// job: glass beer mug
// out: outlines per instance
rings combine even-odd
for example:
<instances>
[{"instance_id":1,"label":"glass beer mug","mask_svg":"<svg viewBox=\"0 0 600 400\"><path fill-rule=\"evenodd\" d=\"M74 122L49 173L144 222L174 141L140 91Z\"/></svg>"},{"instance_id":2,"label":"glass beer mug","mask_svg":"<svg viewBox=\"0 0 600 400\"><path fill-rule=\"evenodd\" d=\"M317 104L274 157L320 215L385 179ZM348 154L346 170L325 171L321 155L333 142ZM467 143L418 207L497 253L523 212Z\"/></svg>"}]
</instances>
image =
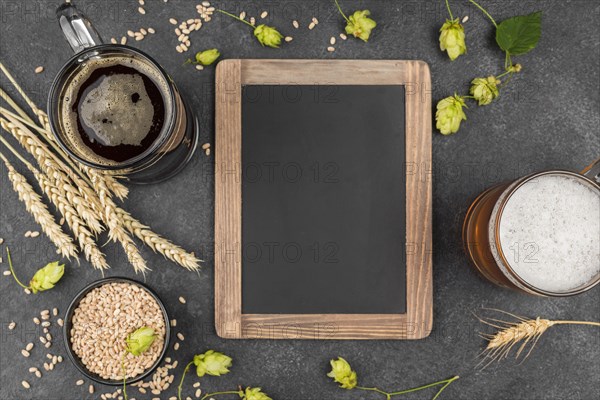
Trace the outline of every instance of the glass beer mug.
<instances>
[{"instance_id":1,"label":"glass beer mug","mask_svg":"<svg viewBox=\"0 0 600 400\"><path fill-rule=\"evenodd\" d=\"M198 121L184 101L173 81L156 61L141 51L128 46L115 44L103 44L102 40L87 18L70 3L65 3L56 10L61 29L75 54L62 68L52 84L49 96L48 108L49 124L58 143L71 157L88 166L128 177L131 182L146 184L165 180L179 172L191 159L199 140Z\"/></svg>"},{"instance_id":2,"label":"glass beer mug","mask_svg":"<svg viewBox=\"0 0 600 400\"><path fill-rule=\"evenodd\" d=\"M545 171L532 174L508 183L503 183L488 189L478 196L467 211L463 227L463 242L467 254L478 271L486 278L497 285L540 296L569 296L589 290L600 282L600 159L580 173L560 170Z\"/></svg>"}]
</instances>

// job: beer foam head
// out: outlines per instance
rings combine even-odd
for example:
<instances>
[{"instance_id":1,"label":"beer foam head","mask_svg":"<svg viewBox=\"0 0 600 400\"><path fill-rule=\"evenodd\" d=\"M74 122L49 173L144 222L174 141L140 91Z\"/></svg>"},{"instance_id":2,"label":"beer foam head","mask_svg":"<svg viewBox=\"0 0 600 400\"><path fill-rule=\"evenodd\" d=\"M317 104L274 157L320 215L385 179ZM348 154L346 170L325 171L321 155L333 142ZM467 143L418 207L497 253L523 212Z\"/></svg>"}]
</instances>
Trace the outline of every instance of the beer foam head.
<instances>
[{"instance_id":1,"label":"beer foam head","mask_svg":"<svg viewBox=\"0 0 600 400\"><path fill-rule=\"evenodd\" d=\"M130 145L139 146L153 126L153 106L142 76L137 74L115 74L101 80L99 84L88 91L79 99L80 90L98 69L119 66L130 68L149 78L163 95L165 110L164 121L172 112L172 103L165 98L169 91L169 84L157 68L147 60L129 55L116 54L86 59L70 75L61 95L60 113L63 135L81 157L91 162L102 165L114 165L115 161L100 156L86 146L81 137L78 122L94 133L94 139L106 146Z\"/></svg>"},{"instance_id":2,"label":"beer foam head","mask_svg":"<svg viewBox=\"0 0 600 400\"><path fill-rule=\"evenodd\" d=\"M600 190L592 184L582 179L569 175L556 173L538 176L526 182L513 193L505 205L499 225L499 239L503 254L515 273L527 283L541 290L557 293L565 293L576 289L595 279L600 273Z\"/></svg>"},{"instance_id":3,"label":"beer foam head","mask_svg":"<svg viewBox=\"0 0 600 400\"><path fill-rule=\"evenodd\" d=\"M151 127L153 118L153 108L141 75L117 74L103 79L98 86L93 88L82 97L79 112L80 121L93 130L98 141L102 144L108 146L113 146L121 144L127 144L139 146Z\"/></svg>"}]
</instances>

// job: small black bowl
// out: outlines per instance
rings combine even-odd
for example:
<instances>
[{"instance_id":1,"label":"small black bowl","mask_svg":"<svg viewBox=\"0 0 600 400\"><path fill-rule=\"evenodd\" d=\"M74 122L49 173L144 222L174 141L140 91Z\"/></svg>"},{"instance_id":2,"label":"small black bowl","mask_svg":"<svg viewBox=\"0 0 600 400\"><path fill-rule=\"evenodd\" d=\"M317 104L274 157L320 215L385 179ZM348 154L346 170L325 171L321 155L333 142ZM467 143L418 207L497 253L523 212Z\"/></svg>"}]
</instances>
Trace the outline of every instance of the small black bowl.
<instances>
[{"instance_id":1,"label":"small black bowl","mask_svg":"<svg viewBox=\"0 0 600 400\"><path fill-rule=\"evenodd\" d=\"M164 345L160 355L154 364L143 373L131 379L126 380L128 384L142 380L153 373L163 360L169 345L171 333L170 330L170 320L164 304L155 292L143 283L124 277L112 277L98 280L83 288L75 297L70 304L65 315L63 327L63 333L65 346L68 355L70 359L80 372L88 378L100 384L117 386L123 384L123 380L108 380L103 378L96 374L89 371L72 349L70 341L70 333L72 326L72 319L74 311L78 306L83 297L96 288L109 283L122 282L136 285L145 290L156 300L160 307L165 321L165 332Z\"/></svg>"}]
</instances>

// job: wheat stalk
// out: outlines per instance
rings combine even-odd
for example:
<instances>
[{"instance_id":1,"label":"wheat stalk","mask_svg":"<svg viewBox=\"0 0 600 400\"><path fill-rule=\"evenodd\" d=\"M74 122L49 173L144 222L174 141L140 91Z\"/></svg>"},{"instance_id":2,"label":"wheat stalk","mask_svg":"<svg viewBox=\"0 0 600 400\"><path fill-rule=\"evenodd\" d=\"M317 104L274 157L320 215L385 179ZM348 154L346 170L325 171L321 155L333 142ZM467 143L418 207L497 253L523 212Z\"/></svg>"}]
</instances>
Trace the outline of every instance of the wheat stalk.
<instances>
[{"instance_id":1,"label":"wheat stalk","mask_svg":"<svg viewBox=\"0 0 600 400\"><path fill-rule=\"evenodd\" d=\"M67 198L70 204L74 207L90 229L94 234L98 234L104 230L100 221L100 215L91 206L91 198L94 197L93 192L85 182L84 182L56 157L29 129L10 115L5 115L8 120L0 117L0 126L12 135L20 144L25 149L34 157L42 170L48 177L53 179L54 185L58 187Z\"/></svg>"},{"instance_id":2,"label":"wheat stalk","mask_svg":"<svg viewBox=\"0 0 600 400\"><path fill-rule=\"evenodd\" d=\"M534 319L528 319L505 311L492 309L494 311L500 312L513 318L513 321L506 321L494 318L483 319L476 315L476 317L480 322L498 329L494 334L488 334L480 333L481 336L489 342L481 354L483 357L478 365L482 365L486 361L482 368L486 368L492 362L507 358L511 350L518 345L518 349L515 358L519 358L530 343L529 349L523 359L524 360L529 356L542 335L551 327L555 325L585 325L600 326L600 322L582 321L551 320L538 317Z\"/></svg>"},{"instance_id":3,"label":"wheat stalk","mask_svg":"<svg viewBox=\"0 0 600 400\"><path fill-rule=\"evenodd\" d=\"M118 207L116 211L119 217L124 223L124 225L129 232L139 238L155 252L160 253L168 259L178 264L191 271L198 271L201 260L197 258L194 254L188 252L152 231L149 227L143 224L130 215L128 212Z\"/></svg>"},{"instance_id":4,"label":"wheat stalk","mask_svg":"<svg viewBox=\"0 0 600 400\"><path fill-rule=\"evenodd\" d=\"M24 203L26 209L33 217L42 230L57 248L57 252L68 259L71 257L78 259L76 246L75 246L71 237L64 233L51 214L39 195L35 192L33 188L27 181L25 177L17 172L4 155L0 152L0 158L4 163L8 171L8 177L18 195L20 201Z\"/></svg>"}]
</instances>

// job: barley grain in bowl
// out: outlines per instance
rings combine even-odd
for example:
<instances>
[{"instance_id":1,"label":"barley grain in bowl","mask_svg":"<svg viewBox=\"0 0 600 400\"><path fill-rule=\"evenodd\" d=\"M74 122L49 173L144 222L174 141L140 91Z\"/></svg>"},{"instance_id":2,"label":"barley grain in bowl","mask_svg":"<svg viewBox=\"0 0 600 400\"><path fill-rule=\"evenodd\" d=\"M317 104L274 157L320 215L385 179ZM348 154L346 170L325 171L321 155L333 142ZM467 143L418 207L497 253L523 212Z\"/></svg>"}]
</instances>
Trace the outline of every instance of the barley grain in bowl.
<instances>
[{"instance_id":1,"label":"barley grain in bowl","mask_svg":"<svg viewBox=\"0 0 600 400\"><path fill-rule=\"evenodd\" d=\"M124 371L126 379L130 383L140 380L152 373L161 362L169 342L170 334L168 316L163 304L156 294L146 286L138 282L124 278L108 278L96 282L83 289L72 302L67 312L64 327L65 343L71 359L81 372L89 378L101 383L115 385L122 384ZM137 330L146 327L154 329L155 338L150 347L140 355L136 356L126 351L128 336Z\"/></svg>"}]
</instances>

